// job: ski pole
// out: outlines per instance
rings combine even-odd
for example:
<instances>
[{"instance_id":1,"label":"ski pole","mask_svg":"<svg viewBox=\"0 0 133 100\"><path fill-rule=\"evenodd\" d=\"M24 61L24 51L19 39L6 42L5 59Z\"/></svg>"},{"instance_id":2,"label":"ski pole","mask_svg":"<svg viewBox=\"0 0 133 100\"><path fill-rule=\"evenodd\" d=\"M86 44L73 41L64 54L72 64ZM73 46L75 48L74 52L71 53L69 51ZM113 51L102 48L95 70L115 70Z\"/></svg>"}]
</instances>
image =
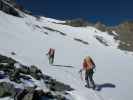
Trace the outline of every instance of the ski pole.
<instances>
[{"instance_id":1,"label":"ski pole","mask_svg":"<svg viewBox=\"0 0 133 100\"><path fill-rule=\"evenodd\" d=\"M83 81L82 70L82 69L79 71L81 80Z\"/></svg>"}]
</instances>

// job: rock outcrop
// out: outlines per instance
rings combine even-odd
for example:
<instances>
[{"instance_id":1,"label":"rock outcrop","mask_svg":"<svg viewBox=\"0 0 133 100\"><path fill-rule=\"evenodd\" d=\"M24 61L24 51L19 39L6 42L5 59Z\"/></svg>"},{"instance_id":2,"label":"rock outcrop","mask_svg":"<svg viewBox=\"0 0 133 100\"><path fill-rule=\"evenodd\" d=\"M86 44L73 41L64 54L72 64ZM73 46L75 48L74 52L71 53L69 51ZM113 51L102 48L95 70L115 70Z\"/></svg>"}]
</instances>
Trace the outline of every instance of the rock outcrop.
<instances>
[{"instance_id":1,"label":"rock outcrop","mask_svg":"<svg viewBox=\"0 0 133 100\"><path fill-rule=\"evenodd\" d=\"M20 18L20 15L16 8L15 8L17 5L15 0L0 0L0 10L1 10L6 13L16 16L19 16Z\"/></svg>"},{"instance_id":2,"label":"rock outcrop","mask_svg":"<svg viewBox=\"0 0 133 100\"><path fill-rule=\"evenodd\" d=\"M0 97L7 97L7 96L12 98L15 100L40 100L44 99L49 100L69 100L65 98L62 93L65 93L65 91L69 91L73 90L70 86L60 82L56 80L51 77L44 74L38 67L34 65L28 66L24 65L13 59L12 58L1 55L0 56L0 91ZM23 87L23 82L28 81L29 81L33 82L33 79L37 81L43 81L42 85L43 84L45 84L46 88L48 88L49 91L42 89L36 89L38 88L38 84L34 84L31 86L28 85ZM24 88L19 88L15 86L17 84ZM5 81L3 80L9 80L9 82ZM58 92L58 94L55 93ZM32 84L31 82L30 84Z\"/></svg>"},{"instance_id":3,"label":"rock outcrop","mask_svg":"<svg viewBox=\"0 0 133 100\"><path fill-rule=\"evenodd\" d=\"M29 11L26 10L26 8L25 10L23 6L16 3L16 0L0 0L0 10L1 10L6 13L10 14L14 16L21 17L23 17L22 12L26 13L27 14L31 14L29 15L33 14Z\"/></svg>"},{"instance_id":4,"label":"rock outcrop","mask_svg":"<svg viewBox=\"0 0 133 100\"><path fill-rule=\"evenodd\" d=\"M87 21L83 19L79 18L77 19L69 20L65 21L67 22L63 24L68 25L75 27L84 27L92 25L92 23L90 23Z\"/></svg>"},{"instance_id":5,"label":"rock outcrop","mask_svg":"<svg viewBox=\"0 0 133 100\"><path fill-rule=\"evenodd\" d=\"M128 21L124 22L115 27L114 30L118 33L119 37L116 38L121 41L120 42L119 48L123 50L133 51L133 21Z\"/></svg>"}]
</instances>

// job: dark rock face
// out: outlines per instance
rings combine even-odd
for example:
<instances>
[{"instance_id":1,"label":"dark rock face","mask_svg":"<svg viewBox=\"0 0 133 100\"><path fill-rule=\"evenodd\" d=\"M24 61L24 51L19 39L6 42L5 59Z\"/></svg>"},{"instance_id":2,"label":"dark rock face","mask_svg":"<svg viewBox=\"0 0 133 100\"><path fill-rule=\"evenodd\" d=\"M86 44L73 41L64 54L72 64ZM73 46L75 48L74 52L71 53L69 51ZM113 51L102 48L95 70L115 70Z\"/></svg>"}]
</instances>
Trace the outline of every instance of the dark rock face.
<instances>
[{"instance_id":1,"label":"dark rock face","mask_svg":"<svg viewBox=\"0 0 133 100\"><path fill-rule=\"evenodd\" d=\"M95 35L95 38L102 44L106 46L109 46L107 42L103 37Z\"/></svg>"},{"instance_id":2,"label":"dark rock face","mask_svg":"<svg viewBox=\"0 0 133 100\"><path fill-rule=\"evenodd\" d=\"M15 99L13 100L68 100L61 94L56 94L57 91L58 92L62 92L69 91L73 90L70 86L63 83L57 81L49 76L43 74L40 69L36 68L38 67L34 65L29 66L23 65L13 59L12 58L1 55L0 56L0 79L8 78L11 81L17 84L23 83L22 79L26 81L32 81L33 78L37 80L43 80L43 81L46 86L50 91L48 92L43 91L45 90L40 90L36 89L37 87L37 85L24 87L24 89L20 88L16 88L15 85L7 82L0 82L0 97L5 97L9 96L13 98ZM54 91L55 93L53 93Z\"/></svg>"},{"instance_id":3,"label":"dark rock face","mask_svg":"<svg viewBox=\"0 0 133 100\"><path fill-rule=\"evenodd\" d=\"M19 12L15 9L15 7L17 4L16 5L16 0L0 0L0 10L1 10L9 14L20 17L20 16Z\"/></svg>"},{"instance_id":4,"label":"dark rock face","mask_svg":"<svg viewBox=\"0 0 133 100\"><path fill-rule=\"evenodd\" d=\"M15 100L69 100L67 99L63 96L58 94L58 95L56 94L51 93L53 92L45 92L42 90L36 90L36 87L28 87L24 89L21 89L17 90L17 88L15 88L13 84L5 82L1 82L0 85L0 97L5 97L9 96Z\"/></svg>"},{"instance_id":5,"label":"dark rock face","mask_svg":"<svg viewBox=\"0 0 133 100\"><path fill-rule=\"evenodd\" d=\"M0 97L12 96L13 97L16 93L14 85L11 84L6 82L1 82L0 85Z\"/></svg>"},{"instance_id":6,"label":"dark rock face","mask_svg":"<svg viewBox=\"0 0 133 100\"><path fill-rule=\"evenodd\" d=\"M107 30L107 26L101 23L102 22L98 22L93 26L96 28L104 32Z\"/></svg>"},{"instance_id":7,"label":"dark rock face","mask_svg":"<svg viewBox=\"0 0 133 100\"><path fill-rule=\"evenodd\" d=\"M0 63L8 63L10 65L14 65L12 64L16 63L16 61L9 57L8 57L1 55L0 56Z\"/></svg>"},{"instance_id":8,"label":"dark rock face","mask_svg":"<svg viewBox=\"0 0 133 100\"><path fill-rule=\"evenodd\" d=\"M30 75L36 79L39 80L42 78L43 78L43 74L42 74L41 70L40 70L34 65L32 65L29 69Z\"/></svg>"},{"instance_id":9,"label":"dark rock face","mask_svg":"<svg viewBox=\"0 0 133 100\"><path fill-rule=\"evenodd\" d=\"M45 93L43 91L39 90L35 90L34 86L33 88L27 88L18 92L15 97L15 100L40 100L40 97Z\"/></svg>"},{"instance_id":10,"label":"dark rock face","mask_svg":"<svg viewBox=\"0 0 133 100\"><path fill-rule=\"evenodd\" d=\"M44 79L46 81L44 81L46 85L50 90L55 91L61 91L59 92L68 91L72 91L74 89L70 87L70 86L55 80L56 79L53 79L50 77L46 75L45 74Z\"/></svg>"},{"instance_id":11,"label":"dark rock face","mask_svg":"<svg viewBox=\"0 0 133 100\"><path fill-rule=\"evenodd\" d=\"M80 18L76 19L66 21L65 25L69 25L75 27L83 27L87 26L92 25L92 24L85 20Z\"/></svg>"},{"instance_id":12,"label":"dark rock face","mask_svg":"<svg viewBox=\"0 0 133 100\"><path fill-rule=\"evenodd\" d=\"M51 92L43 92L42 90L28 89L23 89L25 90L20 90L22 91L18 92L15 98L15 100L69 100L64 97L65 96L60 95L56 95Z\"/></svg>"},{"instance_id":13,"label":"dark rock face","mask_svg":"<svg viewBox=\"0 0 133 100\"><path fill-rule=\"evenodd\" d=\"M25 75L29 75L34 78L38 80L42 79L43 78L43 74L42 74L41 70L40 70L34 65L30 66L32 67L25 66L16 61L11 58L4 56L0 55L0 71L3 71L5 75L9 77L10 80L15 82L17 83L21 83L21 79L20 81L21 77L23 79L27 79L27 80L31 78L27 76ZM17 69L16 65L16 63L19 67Z\"/></svg>"},{"instance_id":14,"label":"dark rock face","mask_svg":"<svg viewBox=\"0 0 133 100\"><path fill-rule=\"evenodd\" d=\"M3 0L13 5L16 5L16 0Z\"/></svg>"},{"instance_id":15,"label":"dark rock face","mask_svg":"<svg viewBox=\"0 0 133 100\"><path fill-rule=\"evenodd\" d=\"M32 15L33 14L29 11L25 9L24 8L22 5L16 3L16 0L0 0L0 10L1 10L6 13L10 14L14 16L20 17L24 17L22 16L21 16L19 11L17 10L19 10L27 14L28 14Z\"/></svg>"},{"instance_id":16,"label":"dark rock face","mask_svg":"<svg viewBox=\"0 0 133 100\"><path fill-rule=\"evenodd\" d=\"M90 44L88 42L78 38L74 38L74 40L83 44L88 45Z\"/></svg>"},{"instance_id":17,"label":"dark rock face","mask_svg":"<svg viewBox=\"0 0 133 100\"><path fill-rule=\"evenodd\" d=\"M121 24L116 27L115 28L116 32L118 33L119 37L116 38L121 41L120 42L119 48L123 50L133 51L133 21L128 21L126 22L125 22Z\"/></svg>"},{"instance_id":18,"label":"dark rock face","mask_svg":"<svg viewBox=\"0 0 133 100\"><path fill-rule=\"evenodd\" d=\"M61 35L66 36L66 33L64 33L60 31L47 27L43 27L43 28L48 30L51 31L59 33ZM40 26L36 26L36 27L41 28ZM47 34L47 33L46 32L46 34Z\"/></svg>"}]
</instances>

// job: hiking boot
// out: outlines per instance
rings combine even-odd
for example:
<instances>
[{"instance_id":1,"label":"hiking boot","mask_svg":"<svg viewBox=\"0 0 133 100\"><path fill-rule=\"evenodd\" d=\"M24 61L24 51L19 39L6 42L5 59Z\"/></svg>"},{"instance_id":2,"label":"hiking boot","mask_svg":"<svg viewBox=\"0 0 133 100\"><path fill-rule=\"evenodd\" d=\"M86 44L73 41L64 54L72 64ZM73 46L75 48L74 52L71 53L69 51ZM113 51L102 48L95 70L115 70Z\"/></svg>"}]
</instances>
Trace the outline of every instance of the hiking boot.
<instances>
[{"instance_id":1,"label":"hiking boot","mask_svg":"<svg viewBox=\"0 0 133 100\"><path fill-rule=\"evenodd\" d=\"M96 86L95 85L91 88L94 90L96 90Z\"/></svg>"},{"instance_id":2,"label":"hiking boot","mask_svg":"<svg viewBox=\"0 0 133 100\"><path fill-rule=\"evenodd\" d=\"M88 85L85 85L85 87L90 88L92 88Z\"/></svg>"}]
</instances>

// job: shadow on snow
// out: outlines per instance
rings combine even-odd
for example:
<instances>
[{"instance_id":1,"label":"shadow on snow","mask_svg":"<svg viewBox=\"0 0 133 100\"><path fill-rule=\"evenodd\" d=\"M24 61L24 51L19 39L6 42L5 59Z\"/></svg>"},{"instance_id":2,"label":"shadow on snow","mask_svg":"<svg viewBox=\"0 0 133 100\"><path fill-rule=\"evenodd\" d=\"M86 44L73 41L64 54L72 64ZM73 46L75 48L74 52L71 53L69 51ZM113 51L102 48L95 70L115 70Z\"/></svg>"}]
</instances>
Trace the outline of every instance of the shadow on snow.
<instances>
[{"instance_id":1,"label":"shadow on snow","mask_svg":"<svg viewBox=\"0 0 133 100\"><path fill-rule=\"evenodd\" d=\"M111 83L104 83L102 84L97 84L96 87L97 87L96 90L99 91L100 91L104 88L115 88L117 86Z\"/></svg>"},{"instance_id":2,"label":"shadow on snow","mask_svg":"<svg viewBox=\"0 0 133 100\"><path fill-rule=\"evenodd\" d=\"M74 68L74 66L64 65L60 65L52 64L52 66L63 67Z\"/></svg>"},{"instance_id":3,"label":"shadow on snow","mask_svg":"<svg viewBox=\"0 0 133 100\"><path fill-rule=\"evenodd\" d=\"M112 83L105 83L101 84L96 84L96 91L100 91L105 88L116 88L116 85ZM73 68L74 68L74 66L66 65L62 65L52 64L52 66L62 67Z\"/></svg>"}]
</instances>

